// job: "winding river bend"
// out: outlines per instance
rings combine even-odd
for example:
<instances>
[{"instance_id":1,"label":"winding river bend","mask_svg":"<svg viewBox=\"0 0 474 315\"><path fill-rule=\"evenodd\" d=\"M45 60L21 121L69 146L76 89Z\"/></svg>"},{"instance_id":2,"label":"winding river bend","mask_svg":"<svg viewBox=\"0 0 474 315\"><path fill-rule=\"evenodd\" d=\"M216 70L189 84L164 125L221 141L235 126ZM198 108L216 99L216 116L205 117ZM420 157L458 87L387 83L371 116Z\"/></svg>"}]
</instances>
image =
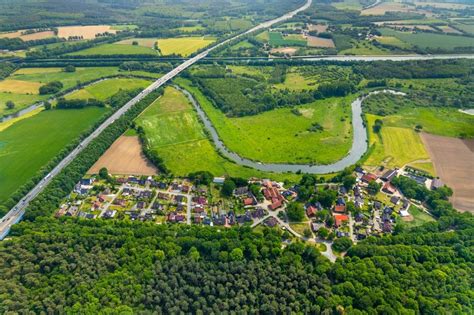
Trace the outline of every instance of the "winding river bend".
<instances>
[{"instance_id":1,"label":"winding river bend","mask_svg":"<svg viewBox=\"0 0 474 315\"><path fill-rule=\"evenodd\" d=\"M321 165L299 164L269 163L263 163L254 161L240 156L236 153L229 150L220 138L212 122L191 93L186 90L176 86L176 88L185 94L191 102L212 139L216 148L226 157L239 165L256 169L261 171L282 173L289 172L299 172L313 174L326 174L340 171L347 167L352 165L359 161L368 149L368 140L367 131L362 118L362 103L368 96L381 93L388 93L398 95L405 95L404 93L391 90L384 90L374 91L365 96L361 96L351 103L352 112L353 140L351 149L345 157L331 164Z\"/></svg>"}]
</instances>

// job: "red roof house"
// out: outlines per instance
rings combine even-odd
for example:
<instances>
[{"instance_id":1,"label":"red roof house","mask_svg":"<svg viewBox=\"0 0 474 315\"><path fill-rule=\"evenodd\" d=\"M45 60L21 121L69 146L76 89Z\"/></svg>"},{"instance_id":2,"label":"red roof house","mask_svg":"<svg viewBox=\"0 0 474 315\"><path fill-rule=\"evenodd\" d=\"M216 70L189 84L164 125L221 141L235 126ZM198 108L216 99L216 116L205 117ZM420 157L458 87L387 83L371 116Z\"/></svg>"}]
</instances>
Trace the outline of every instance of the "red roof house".
<instances>
[{"instance_id":1,"label":"red roof house","mask_svg":"<svg viewBox=\"0 0 474 315\"><path fill-rule=\"evenodd\" d=\"M371 173L367 173L362 176L361 180L367 183L371 182L372 180L376 180L377 178L377 176L376 175Z\"/></svg>"},{"instance_id":2,"label":"red roof house","mask_svg":"<svg viewBox=\"0 0 474 315\"><path fill-rule=\"evenodd\" d=\"M335 221L335 225L336 227L340 227L344 222L348 222L349 221L349 217L346 215L335 215L334 217Z\"/></svg>"}]
</instances>

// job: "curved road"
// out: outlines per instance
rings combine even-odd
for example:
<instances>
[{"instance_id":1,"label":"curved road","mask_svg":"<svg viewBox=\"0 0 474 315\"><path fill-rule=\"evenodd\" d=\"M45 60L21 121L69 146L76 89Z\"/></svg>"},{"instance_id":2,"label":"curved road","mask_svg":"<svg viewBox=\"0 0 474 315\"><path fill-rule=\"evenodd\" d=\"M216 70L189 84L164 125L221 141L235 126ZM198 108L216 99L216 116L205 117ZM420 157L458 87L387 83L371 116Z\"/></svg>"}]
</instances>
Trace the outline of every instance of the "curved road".
<instances>
[{"instance_id":1,"label":"curved road","mask_svg":"<svg viewBox=\"0 0 474 315\"><path fill-rule=\"evenodd\" d=\"M287 172L299 172L315 174L326 174L340 171L349 166L358 162L366 152L368 147L368 142L367 131L362 118L362 102L370 95L382 93L388 93L401 95L405 95L404 93L391 90L384 90L374 91L365 96L357 98L351 105L352 110L353 139L351 148L347 155L335 163L324 165L293 164L275 163L263 163L244 158L234 152L229 150L219 136L214 126L211 121L190 92L178 87L176 87L186 95L193 105L205 127L209 132L216 148L225 156L239 165L250 167L261 171L282 173Z\"/></svg>"},{"instance_id":2,"label":"curved road","mask_svg":"<svg viewBox=\"0 0 474 315\"><path fill-rule=\"evenodd\" d=\"M305 10L311 6L313 0L308 0L303 6L280 17L273 20L262 23L245 32L219 43L200 53L194 57L184 62L154 82L126 104L118 110L85 139L66 157L45 177L2 218L0 222L0 240L4 238L8 233L12 225L20 221L29 202L36 198L51 181L53 177L57 175L71 162L75 159L77 155L109 126L119 118L132 107L139 102L145 97L155 90L159 88L195 63L204 58L212 51L234 40L253 32L270 27L274 24L284 21L291 18L300 12Z\"/></svg>"}]
</instances>

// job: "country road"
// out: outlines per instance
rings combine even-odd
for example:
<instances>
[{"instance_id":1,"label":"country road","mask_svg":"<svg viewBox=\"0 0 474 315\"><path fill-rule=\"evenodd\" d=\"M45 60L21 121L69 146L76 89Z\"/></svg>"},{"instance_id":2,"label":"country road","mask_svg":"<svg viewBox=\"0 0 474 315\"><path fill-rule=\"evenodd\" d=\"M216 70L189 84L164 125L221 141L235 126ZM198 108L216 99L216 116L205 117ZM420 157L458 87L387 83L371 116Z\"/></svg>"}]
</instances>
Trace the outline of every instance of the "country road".
<instances>
[{"instance_id":1,"label":"country road","mask_svg":"<svg viewBox=\"0 0 474 315\"><path fill-rule=\"evenodd\" d=\"M178 75L183 71L208 55L212 51L234 40L253 32L257 31L261 29L265 29L275 24L289 19L300 12L309 8L312 4L312 0L308 0L303 6L280 17L260 24L243 33L237 35L221 42L200 53L191 59L187 60L154 82L112 115L93 132L86 138L71 152L45 177L29 192L0 220L0 240L4 239L9 232L12 225L20 221L24 214L26 208L31 201L38 196L51 181L58 174L78 156L78 154L107 128L131 108L145 97L155 90L159 88Z\"/></svg>"}]
</instances>

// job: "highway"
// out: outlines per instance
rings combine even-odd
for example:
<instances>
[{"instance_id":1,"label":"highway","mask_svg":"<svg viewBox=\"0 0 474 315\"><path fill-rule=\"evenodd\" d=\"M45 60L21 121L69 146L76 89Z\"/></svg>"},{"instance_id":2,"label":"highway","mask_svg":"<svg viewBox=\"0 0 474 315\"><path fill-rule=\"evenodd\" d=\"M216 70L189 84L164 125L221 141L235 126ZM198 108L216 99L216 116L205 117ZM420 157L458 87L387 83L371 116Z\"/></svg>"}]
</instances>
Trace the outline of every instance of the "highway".
<instances>
[{"instance_id":1,"label":"highway","mask_svg":"<svg viewBox=\"0 0 474 315\"><path fill-rule=\"evenodd\" d=\"M29 192L0 220L0 240L4 239L8 234L12 225L18 223L22 218L29 203L39 195L52 180L57 175L79 155L85 147L86 147L109 126L136 104L152 92L162 86L188 68L200 60L204 58L212 51L230 42L248 34L263 29L265 29L277 23L284 21L309 8L312 4L312 0L308 0L303 6L280 17L260 24L249 30L219 43L200 53L194 57L184 62L154 82L112 115L74 149L48 174Z\"/></svg>"}]
</instances>

